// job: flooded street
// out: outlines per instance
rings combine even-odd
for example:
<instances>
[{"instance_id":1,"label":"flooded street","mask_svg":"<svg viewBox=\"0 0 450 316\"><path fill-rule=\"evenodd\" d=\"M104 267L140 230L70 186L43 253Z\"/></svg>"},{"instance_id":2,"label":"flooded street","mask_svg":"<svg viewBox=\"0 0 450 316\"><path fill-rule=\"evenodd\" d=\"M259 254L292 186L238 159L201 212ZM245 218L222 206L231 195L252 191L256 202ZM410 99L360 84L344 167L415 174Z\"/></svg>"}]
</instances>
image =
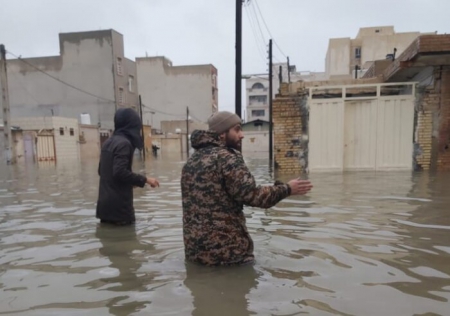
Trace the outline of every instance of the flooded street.
<instances>
[{"instance_id":1,"label":"flooded street","mask_svg":"<svg viewBox=\"0 0 450 316\"><path fill-rule=\"evenodd\" d=\"M147 162L146 173L160 179L161 187L157 189L135 189L136 226L129 227L100 226L95 216L95 206L98 190L97 162L50 165L0 166L0 314L13 315L323 315L450 315L450 174L432 175L428 173L394 172L327 173L309 175L314 187L311 193L303 197L291 197L269 210L246 208L247 223L255 244L256 265L250 267L232 268L206 268L185 263L183 250L181 196L179 181L183 161L160 158ZM271 183L267 162L263 160L249 160L248 164L259 184ZM134 171L143 169L142 162L135 161Z\"/></svg>"}]
</instances>

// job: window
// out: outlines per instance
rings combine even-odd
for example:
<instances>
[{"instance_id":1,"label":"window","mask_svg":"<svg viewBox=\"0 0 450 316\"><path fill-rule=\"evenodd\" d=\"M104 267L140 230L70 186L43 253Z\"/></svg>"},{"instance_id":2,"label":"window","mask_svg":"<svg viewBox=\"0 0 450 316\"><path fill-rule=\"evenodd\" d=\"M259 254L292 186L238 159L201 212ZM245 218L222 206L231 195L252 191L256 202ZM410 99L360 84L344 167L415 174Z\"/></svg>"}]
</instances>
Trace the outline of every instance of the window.
<instances>
[{"instance_id":1,"label":"window","mask_svg":"<svg viewBox=\"0 0 450 316\"><path fill-rule=\"evenodd\" d=\"M252 89L264 89L264 85L258 82L256 83L252 86Z\"/></svg>"},{"instance_id":2,"label":"window","mask_svg":"<svg viewBox=\"0 0 450 316\"><path fill-rule=\"evenodd\" d=\"M118 57L117 60L116 64L117 72L118 75L122 75L123 74L122 67L122 58Z\"/></svg>"},{"instance_id":3,"label":"window","mask_svg":"<svg viewBox=\"0 0 450 316\"><path fill-rule=\"evenodd\" d=\"M355 50L355 58L361 58L361 47L356 47Z\"/></svg>"},{"instance_id":4,"label":"window","mask_svg":"<svg viewBox=\"0 0 450 316\"><path fill-rule=\"evenodd\" d=\"M133 92L134 78L134 77L130 75L128 78L128 90L129 92Z\"/></svg>"},{"instance_id":5,"label":"window","mask_svg":"<svg viewBox=\"0 0 450 316\"><path fill-rule=\"evenodd\" d=\"M265 110L252 110L252 112L251 112L253 117L261 117L265 116Z\"/></svg>"},{"instance_id":6,"label":"window","mask_svg":"<svg viewBox=\"0 0 450 316\"><path fill-rule=\"evenodd\" d=\"M267 96L265 95L258 95L256 96L250 96L249 98L250 104L255 103L260 103L267 104Z\"/></svg>"},{"instance_id":7,"label":"window","mask_svg":"<svg viewBox=\"0 0 450 316\"><path fill-rule=\"evenodd\" d=\"M70 136L74 136L74 129L72 128L70 128Z\"/></svg>"},{"instance_id":8,"label":"window","mask_svg":"<svg viewBox=\"0 0 450 316\"><path fill-rule=\"evenodd\" d=\"M62 127L60 127L59 132L60 132L60 136L64 136L64 128Z\"/></svg>"},{"instance_id":9,"label":"window","mask_svg":"<svg viewBox=\"0 0 450 316\"><path fill-rule=\"evenodd\" d=\"M121 106L122 105L125 103L124 94L124 90L123 88L119 88L118 102Z\"/></svg>"}]
</instances>

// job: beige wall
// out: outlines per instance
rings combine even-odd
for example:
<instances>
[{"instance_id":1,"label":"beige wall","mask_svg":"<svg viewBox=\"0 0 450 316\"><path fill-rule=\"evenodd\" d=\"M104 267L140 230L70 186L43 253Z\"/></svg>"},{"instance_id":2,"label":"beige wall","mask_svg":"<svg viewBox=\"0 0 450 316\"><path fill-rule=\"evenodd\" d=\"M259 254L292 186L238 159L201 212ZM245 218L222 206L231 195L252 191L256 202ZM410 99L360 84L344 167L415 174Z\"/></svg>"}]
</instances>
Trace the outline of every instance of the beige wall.
<instances>
[{"instance_id":1,"label":"beige wall","mask_svg":"<svg viewBox=\"0 0 450 316\"><path fill-rule=\"evenodd\" d=\"M152 131L151 133L152 128L151 126L145 125L143 126L144 134L144 148L147 156L149 156L152 152Z\"/></svg>"},{"instance_id":2,"label":"beige wall","mask_svg":"<svg viewBox=\"0 0 450 316\"><path fill-rule=\"evenodd\" d=\"M244 139L242 141L242 155L247 156L256 157L254 156L268 158L269 144L269 135L268 131L245 131L244 135Z\"/></svg>"},{"instance_id":3,"label":"beige wall","mask_svg":"<svg viewBox=\"0 0 450 316\"><path fill-rule=\"evenodd\" d=\"M172 66L172 62L164 57L150 57L146 58L137 58L136 62L138 82L138 89L142 97L144 122L156 129L161 129L161 121L176 120L181 120L186 118L186 107L189 107L191 115L194 119L204 122L218 109L217 96L217 71L215 67L211 65L179 66ZM155 110L156 114L151 114L149 108Z\"/></svg>"},{"instance_id":4,"label":"beige wall","mask_svg":"<svg viewBox=\"0 0 450 316\"><path fill-rule=\"evenodd\" d=\"M173 135L153 135L152 138L152 142L160 148L158 152L162 155L169 154L181 154L184 147L183 143L186 136L181 134L175 134Z\"/></svg>"},{"instance_id":5,"label":"beige wall","mask_svg":"<svg viewBox=\"0 0 450 316\"><path fill-rule=\"evenodd\" d=\"M98 159L100 156L100 139L98 127L94 125L79 125L80 133L80 154L81 160L94 159Z\"/></svg>"},{"instance_id":6,"label":"beige wall","mask_svg":"<svg viewBox=\"0 0 450 316\"><path fill-rule=\"evenodd\" d=\"M23 136L23 132L19 130L13 130L12 133L12 143L13 149L16 153L16 157L18 162L22 161L24 158ZM6 154L4 151L4 144L5 140L4 127L0 125L0 158L1 156L3 161L6 161Z\"/></svg>"}]
</instances>

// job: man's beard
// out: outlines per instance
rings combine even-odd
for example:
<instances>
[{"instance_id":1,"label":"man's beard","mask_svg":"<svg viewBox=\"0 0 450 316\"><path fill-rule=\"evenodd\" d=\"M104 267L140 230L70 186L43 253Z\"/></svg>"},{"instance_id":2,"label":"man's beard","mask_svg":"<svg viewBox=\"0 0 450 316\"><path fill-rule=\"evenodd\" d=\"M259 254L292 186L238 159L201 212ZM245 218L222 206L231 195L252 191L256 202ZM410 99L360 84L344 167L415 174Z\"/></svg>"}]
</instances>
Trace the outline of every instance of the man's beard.
<instances>
[{"instance_id":1,"label":"man's beard","mask_svg":"<svg viewBox=\"0 0 450 316\"><path fill-rule=\"evenodd\" d=\"M232 139L226 134L225 140L226 142L226 146L240 151L241 149L241 140L236 141Z\"/></svg>"}]
</instances>

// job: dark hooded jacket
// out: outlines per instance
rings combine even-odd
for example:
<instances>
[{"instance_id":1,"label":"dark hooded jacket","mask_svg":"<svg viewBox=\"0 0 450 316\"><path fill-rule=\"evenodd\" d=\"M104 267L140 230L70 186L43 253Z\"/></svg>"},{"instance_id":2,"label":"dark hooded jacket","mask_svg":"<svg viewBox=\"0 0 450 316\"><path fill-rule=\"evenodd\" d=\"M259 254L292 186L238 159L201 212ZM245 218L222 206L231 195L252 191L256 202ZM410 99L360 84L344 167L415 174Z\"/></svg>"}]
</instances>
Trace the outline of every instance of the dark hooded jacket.
<instances>
[{"instance_id":1,"label":"dark hooded jacket","mask_svg":"<svg viewBox=\"0 0 450 316\"><path fill-rule=\"evenodd\" d=\"M263 208L270 208L291 194L289 185L278 182L271 186L257 186L255 180L245 164L241 153L231 148L226 147L215 132L195 130L191 135L191 143L196 151L189 159L183 168L181 182L183 214L183 227L185 254L187 260L206 265L238 265L252 262L254 258L253 251L253 241L247 229L243 209L244 205Z\"/></svg>"},{"instance_id":2,"label":"dark hooded jacket","mask_svg":"<svg viewBox=\"0 0 450 316\"><path fill-rule=\"evenodd\" d=\"M99 168L98 172L100 177L99 194L96 212L96 217L102 220L112 222L121 222L130 223L135 221L135 217L133 203L133 186L144 187L146 183L146 177L132 172L132 162L135 149L143 149L143 143L141 132L142 126L140 118L136 112L129 108L117 110L114 118L115 130L112 136L104 143L102 147Z\"/></svg>"}]
</instances>

